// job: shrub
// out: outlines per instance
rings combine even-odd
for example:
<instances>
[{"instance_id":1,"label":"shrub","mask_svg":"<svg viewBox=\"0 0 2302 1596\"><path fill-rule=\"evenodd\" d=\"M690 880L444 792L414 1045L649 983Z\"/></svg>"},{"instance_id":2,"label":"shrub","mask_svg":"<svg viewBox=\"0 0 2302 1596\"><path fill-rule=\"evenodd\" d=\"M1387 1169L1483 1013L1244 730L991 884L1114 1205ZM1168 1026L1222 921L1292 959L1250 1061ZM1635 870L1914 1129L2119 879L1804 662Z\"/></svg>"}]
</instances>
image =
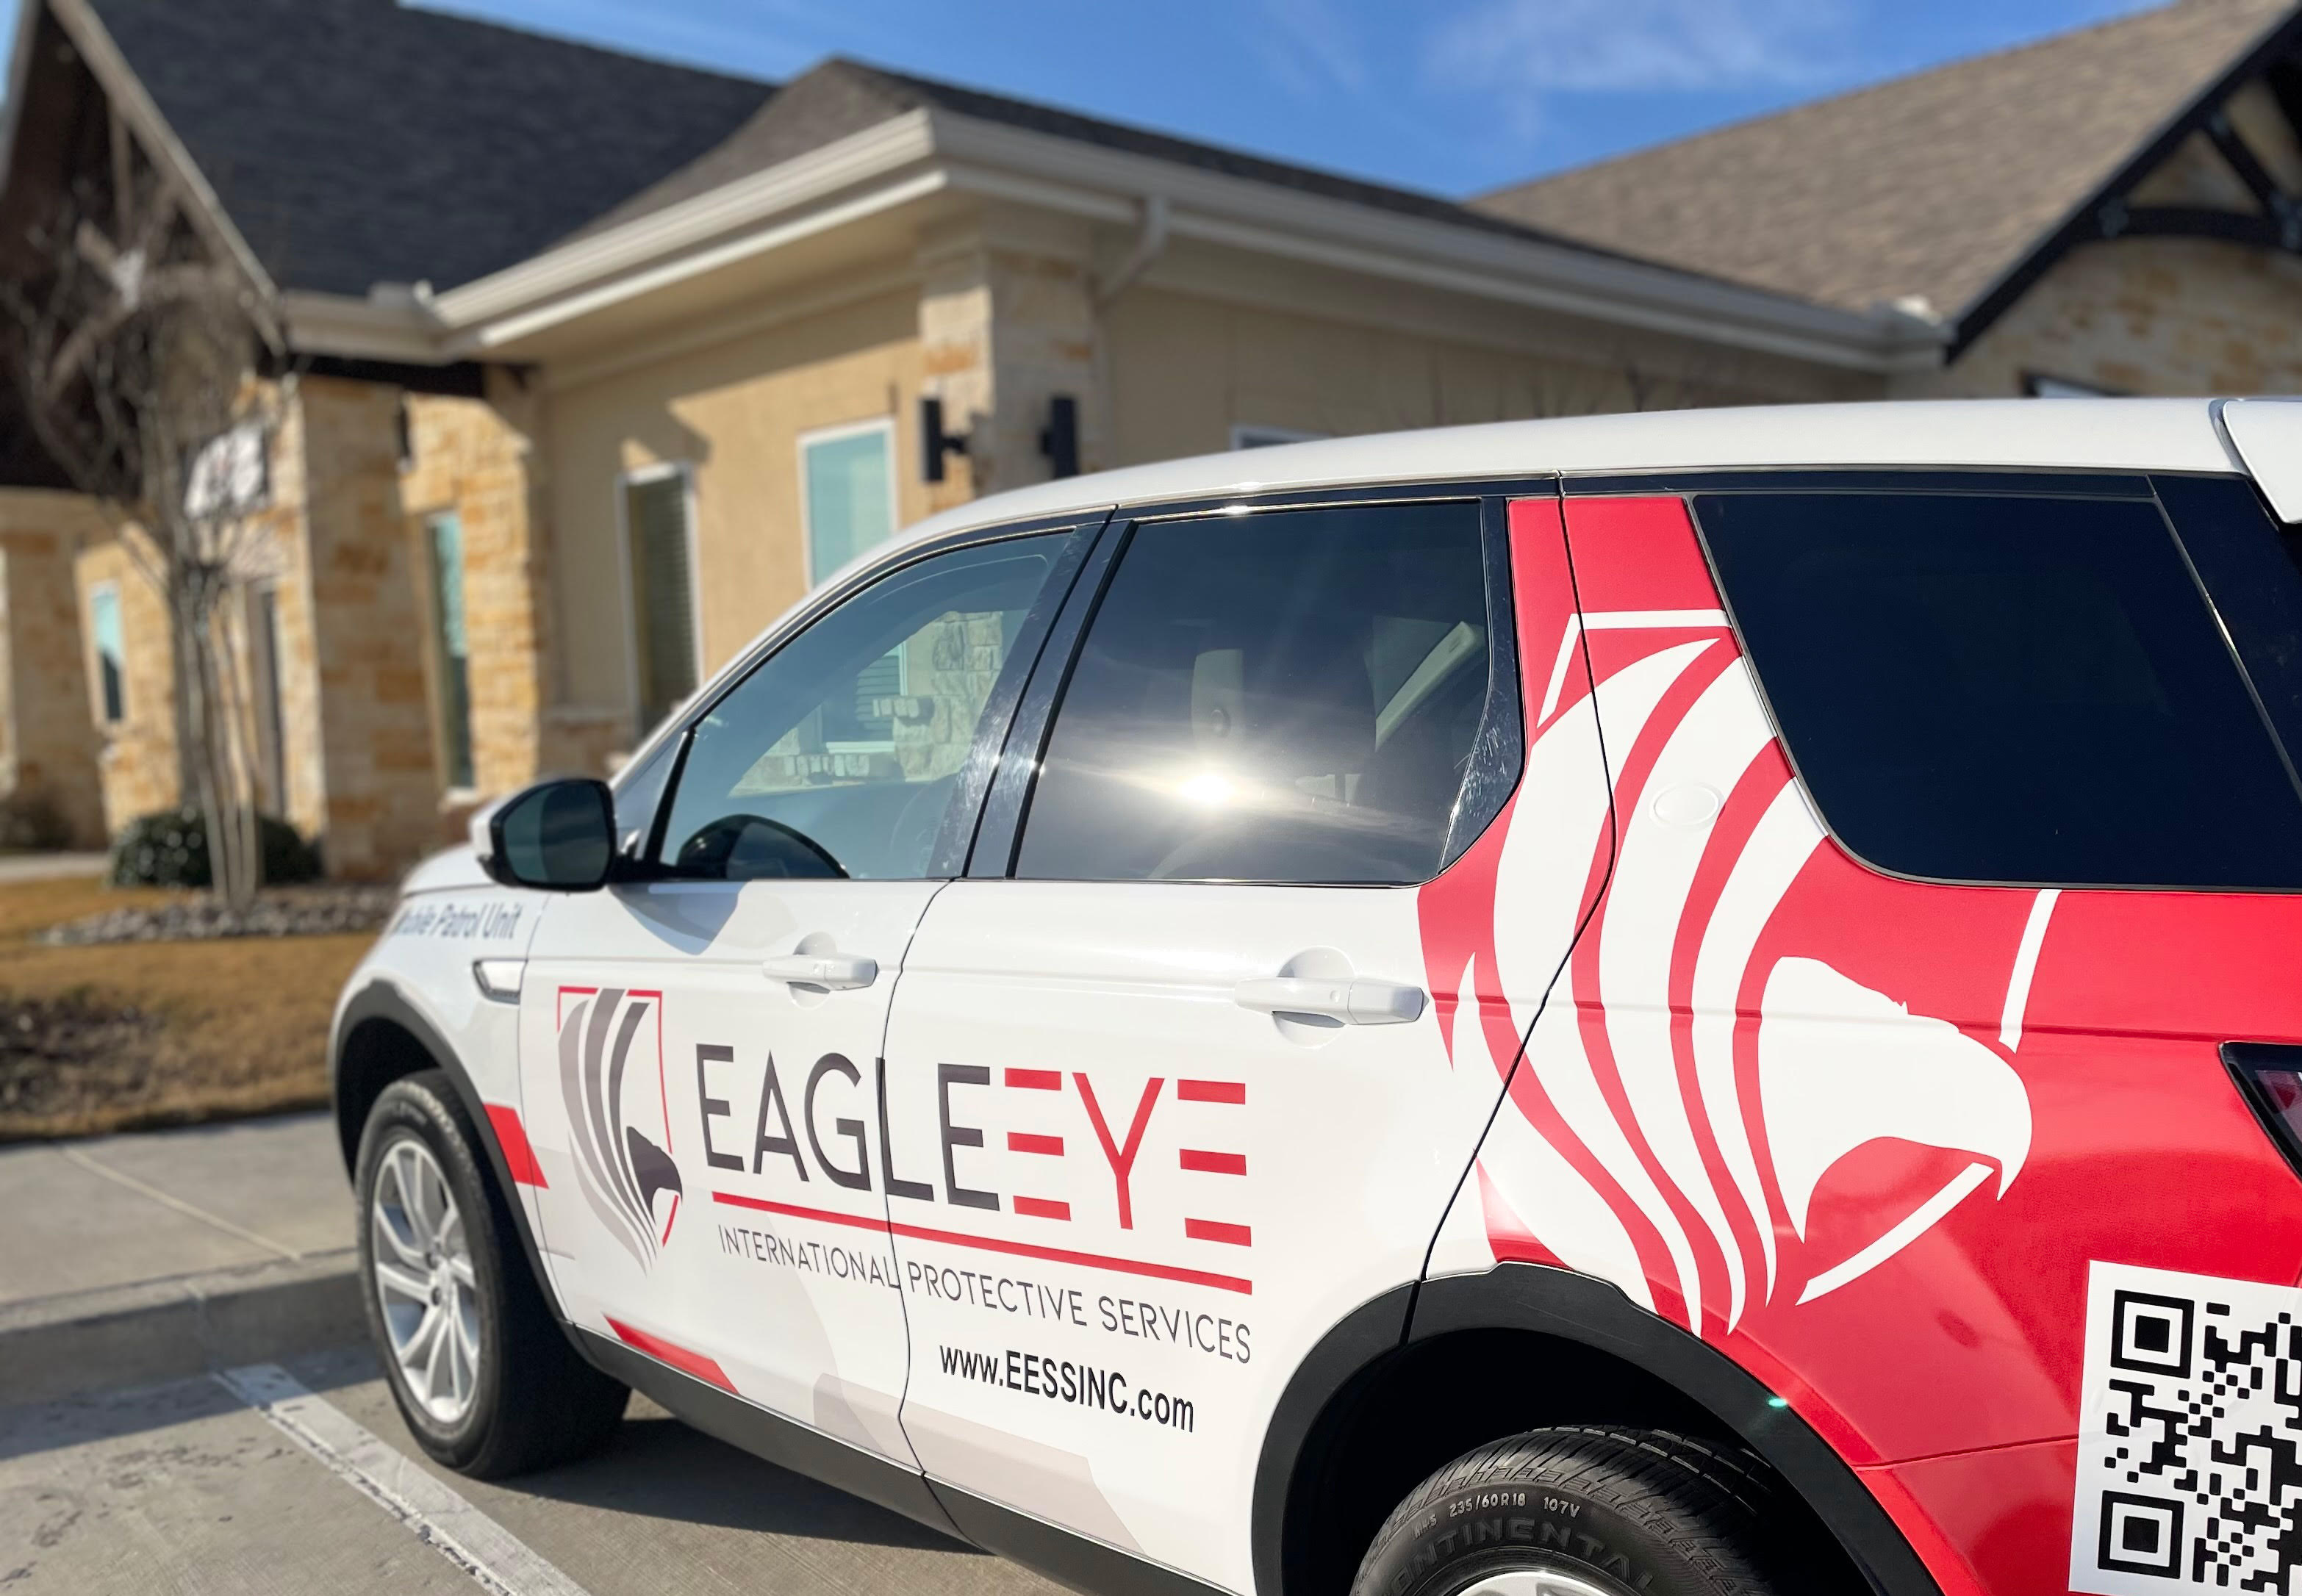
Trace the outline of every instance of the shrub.
<instances>
[{"instance_id":1,"label":"shrub","mask_svg":"<svg viewBox=\"0 0 2302 1596\"><path fill-rule=\"evenodd\" d=\"M188 807L146 815L127 825L114 843L110 878L112 885L206 888L213 883L206 827L197 809ZM273 816L258 817L263 883L270 886L315 880L321 871L316 853L288 823Z\"/></svg>"},{"instance_id":2,"label":"shrub","mask_svg":"<svg viewBox=\"0 0 2302 1596\"><path fill-rule=\"evenodd\" d=\"M0 849L13 851L55 851L71 846L72 840L71 827L50 797L43 793L19 792L0 799Z\"/></svg>"}]
</instances>

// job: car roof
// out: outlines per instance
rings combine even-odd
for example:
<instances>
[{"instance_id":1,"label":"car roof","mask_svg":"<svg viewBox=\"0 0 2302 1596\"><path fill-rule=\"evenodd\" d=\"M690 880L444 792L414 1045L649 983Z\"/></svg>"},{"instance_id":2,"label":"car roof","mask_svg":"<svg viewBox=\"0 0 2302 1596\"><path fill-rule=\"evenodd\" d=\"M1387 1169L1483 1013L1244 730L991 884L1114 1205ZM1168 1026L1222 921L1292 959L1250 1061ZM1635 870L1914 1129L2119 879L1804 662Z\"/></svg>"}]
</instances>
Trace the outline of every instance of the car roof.
<instances>
[{"instance_id":1,"label":"car roof","mask_svg":"<svg viewBox=\"0 0 2302 1596\"><path fill-rule=\"evenodd\" d=\"M1326 440L1167 461L1038 484L978 500L920 522L903 534L905 541L1001 523L1057 517L1074 511L1352 484L1786 466L1836 467L2025 468L2229 473L2244 469L2222 440L2210 399L2025 399L1890 401L1657 412L1510 422Z\"/></svg>"}]
</instances>

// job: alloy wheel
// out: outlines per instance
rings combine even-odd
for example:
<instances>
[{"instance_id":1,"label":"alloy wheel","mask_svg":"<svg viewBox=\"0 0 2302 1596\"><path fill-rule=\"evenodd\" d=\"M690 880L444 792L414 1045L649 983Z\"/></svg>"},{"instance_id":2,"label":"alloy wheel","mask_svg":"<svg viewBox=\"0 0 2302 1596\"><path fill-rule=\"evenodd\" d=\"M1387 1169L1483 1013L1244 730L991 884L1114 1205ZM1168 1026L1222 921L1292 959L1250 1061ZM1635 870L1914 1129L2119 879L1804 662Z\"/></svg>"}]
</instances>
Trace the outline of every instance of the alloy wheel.
<instances>
[{"instance_id":1,"label":"alloy wheel","mask_svg":"<svg viewBox=\"0 0 2302 1596\"><path fill-rule=\"evenodd\" d=\"M1621 1586L1555 1567L1530 1567L1499 1572L1485 1575L1458 1592L1456 1596L1620 1596Z\"/></svg>"},{"instance_id":2,"label":"alloy wheel","mask_svg":"<svg viewBox=\"0 0 2302 1596\"><path fill-rule=\"evenodd\" d=\"M409 1394L435 1421L453 1425L470 1410L478 1382L480 1348L476 1279L463 1218L437 1158L421 1140L405 1136L386 1149L374 1181L368 1219L372 1238L372 1269L391 1351Z\"/></svg>"}]
</instances>

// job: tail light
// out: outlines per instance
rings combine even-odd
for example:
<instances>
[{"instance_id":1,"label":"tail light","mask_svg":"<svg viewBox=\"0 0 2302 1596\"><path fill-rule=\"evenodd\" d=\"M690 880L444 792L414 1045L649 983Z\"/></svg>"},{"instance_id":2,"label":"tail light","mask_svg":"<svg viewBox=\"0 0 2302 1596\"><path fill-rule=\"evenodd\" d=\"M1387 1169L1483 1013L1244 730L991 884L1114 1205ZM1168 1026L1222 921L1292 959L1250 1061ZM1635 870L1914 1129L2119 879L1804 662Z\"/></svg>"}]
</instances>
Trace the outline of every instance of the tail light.
<instances>
[{"instance_id":1,"label":"tail light","mask_svg":"<svg viewBox=\"0 0 2302 1596\"><path fill-rule=\"evenodd\" d=\"M2302 1046L2261 1043L2231 1042L2222 1045L2221 1057L2258 1121L2297 1174L2302 1176Z\"/></svg>"}]
</instances>

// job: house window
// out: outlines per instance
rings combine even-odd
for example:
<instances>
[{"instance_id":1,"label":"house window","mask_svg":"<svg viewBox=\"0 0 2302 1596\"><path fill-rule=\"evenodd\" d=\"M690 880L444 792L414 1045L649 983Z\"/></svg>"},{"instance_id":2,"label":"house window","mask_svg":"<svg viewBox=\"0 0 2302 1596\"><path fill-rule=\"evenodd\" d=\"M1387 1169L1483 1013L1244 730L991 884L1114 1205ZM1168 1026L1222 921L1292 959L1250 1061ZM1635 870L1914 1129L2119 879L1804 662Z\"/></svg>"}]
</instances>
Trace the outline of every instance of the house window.
<instances>
[{"instance_id":1,"label":"house window","mask_svg":"<svg viewBox=\"0 0 2302 1596\"><path fill-rule=\"evenodd\" d=\"M120 598L116 584L105 583L93 589L90 595L90 629L95 649L100 714L105 724L114 725L124 719L125 703L124 651Z\"/></svg>"},{"instance_id":2,"label":"house window","mask_svg":"<svg viewBox=\"0 0 2302 1596\"><path fill-rule=\"evenodd\" d=\"M469 645L466 620L464 550L459 515L448 511L425 518L425 540L430 575L433 650L438 670L438 708L442 773L450 790L470 789L475 784L470 718Z\"/></svg>"},{"instance_id":3,"label":"house window","mask_svg":"<svg viewBox=\"0 0 2302 1596\"><path fill-rule=\"evenodd\" d=\"M803 513L810 584L819 583L863 552L886 542L895 531L893 424L880 420L806 434L801 440Z\"/></svg>"},{"instance_id":4,"label":"house window","mask_svg":"<svg viewBox=\"0 0 2302 1596\"><path fill-rule=\"evenodd\" d=\"M622 485L622 507L626 550L639 732L645 734L693 693L699 680L699 627L696 616L691 482L686 467L668 465L626 475Z\"/></svg>"},{"instance_id":5,"label":"house window","mask_svg":"<svg viewBox=\"0 0 2302 1596\"><path fill-rule=\"evenodd\" d=\"M1332 435L1319 432L1250 424L1235 424L1231 430L1231 448L1234 450L1246 449L1322 440Z\"/></svg>"}]
</instances>

